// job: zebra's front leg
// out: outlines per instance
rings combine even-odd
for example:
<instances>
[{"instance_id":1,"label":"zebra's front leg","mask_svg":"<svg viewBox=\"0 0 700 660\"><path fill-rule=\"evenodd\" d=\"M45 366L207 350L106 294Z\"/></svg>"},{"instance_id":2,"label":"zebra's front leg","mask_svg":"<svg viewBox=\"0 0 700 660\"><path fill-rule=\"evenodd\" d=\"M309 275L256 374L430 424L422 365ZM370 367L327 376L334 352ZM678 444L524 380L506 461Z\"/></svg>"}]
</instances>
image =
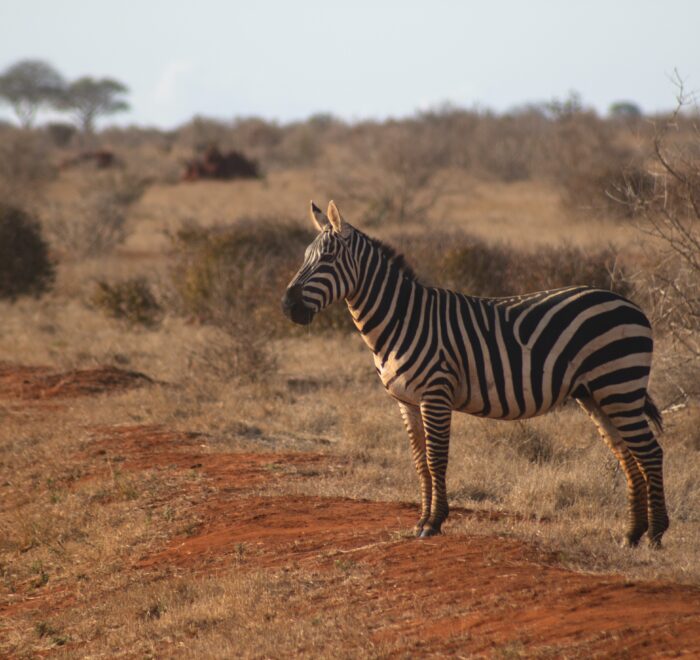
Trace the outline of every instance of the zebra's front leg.
<instances>
[{"instance_id":1,"label":"zebra's front leg","mask_svg":"<svg viewBox=\"0 0 700 660\"><path fill-rule=\"evenodd\" d=\"M426 395L420 407L425 435L426 453L427 463L432 485L432 497L430 515L423 527L420 537L432 536L440 533L442 523L447 519L449 512L446 489L446 476L452 411L447 401L439 395L432 396Z\"/></svg>"},{"instance_id":2,"label":"zebra's front leg","mask_svg":"<svg viewBox=\"0 0 700 660\"><path fill-rule=\"evenodd\" d=\"M421 515L414 529L416 536L420 536L431 512L432 489L431 477L426 458L425 435L420 407L400 402L399 407L411 444L412 455L416 471L420 481L421 495Z\"/></svg>"}]
</instances>

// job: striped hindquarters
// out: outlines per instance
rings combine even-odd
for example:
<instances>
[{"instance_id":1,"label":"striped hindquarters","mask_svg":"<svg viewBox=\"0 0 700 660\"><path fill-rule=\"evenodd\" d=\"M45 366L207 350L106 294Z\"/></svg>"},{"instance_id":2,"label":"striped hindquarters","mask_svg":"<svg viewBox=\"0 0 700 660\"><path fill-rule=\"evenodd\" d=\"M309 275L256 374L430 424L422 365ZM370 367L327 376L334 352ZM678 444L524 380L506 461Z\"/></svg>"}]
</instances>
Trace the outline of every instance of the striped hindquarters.
<instances>
[{"instance_id":1,"label":"striped hindquarters","mask_svg":"<svg viewBox=\"0 0 700 660\"><path fill-rule=\"evenodd\" d=\"M529 417L546 412L567 397L585 391L608 404L618 404L621 412L629 404L645 394L650 370L653 345L649 321L637 306L612 291L576 287L506 299L483 299L460 296L472 326L459 336L457 350L473 353L473 363L470 367L467 400L458 408L481 416L506 419Z\"/></svg>"}]
</instances>

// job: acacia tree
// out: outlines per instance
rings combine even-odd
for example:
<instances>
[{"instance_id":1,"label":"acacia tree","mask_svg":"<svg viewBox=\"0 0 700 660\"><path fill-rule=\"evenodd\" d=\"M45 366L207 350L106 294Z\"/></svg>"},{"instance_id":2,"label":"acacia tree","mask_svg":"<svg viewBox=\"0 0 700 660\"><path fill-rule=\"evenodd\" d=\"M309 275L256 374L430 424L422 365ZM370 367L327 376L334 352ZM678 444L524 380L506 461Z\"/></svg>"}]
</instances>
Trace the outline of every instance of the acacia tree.
<instances>
[{"instance_id":1,"label":"acacia tree","mask_svg":"<svg viewBox=\"0 0 700 660\"><path fill-rule=\"evenodd\" d=\"M43 106L55 106L60 102L65 86L63 77L51 65L44 61L33 59L26 59L9 66L0 77L0 100L12 106L22 126L26 128L31 126L38 110Z\"/></svg>"},{"instance_id":2,"label":"acacia tree","mask_svg":"<svg viewBox=\"0 0 700 660\"><path fill-rule=\"evenodd\" d=\"M100 116L112 114L128 110L130 105L121 97L128 92L128 88L122 83L111 78L96 79L89 77L82 77L68 85L61 101L61 108L73 114L85 133L92 133L96 118Z\"/></svg>"}]
</instances>

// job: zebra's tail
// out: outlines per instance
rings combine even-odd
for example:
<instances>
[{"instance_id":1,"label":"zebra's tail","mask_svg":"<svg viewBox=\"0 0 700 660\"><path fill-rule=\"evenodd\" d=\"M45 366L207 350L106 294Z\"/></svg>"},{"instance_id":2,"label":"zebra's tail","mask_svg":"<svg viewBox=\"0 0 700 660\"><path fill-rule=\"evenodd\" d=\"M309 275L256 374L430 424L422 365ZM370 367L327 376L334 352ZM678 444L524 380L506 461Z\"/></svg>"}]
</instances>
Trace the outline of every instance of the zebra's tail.
<instances>
[{"instance_id":1,"label":"zebra's tail","mask_svg":"<svg viewBox=\"0 0 700 660\"><path fill-rule=\"evenodd\" d=\"M658 408L649 395L648 393L645 396L644 409L643 407L644 412L652 422L659 433L663 431L662 415Z\"/></svg>"}]
</instances>

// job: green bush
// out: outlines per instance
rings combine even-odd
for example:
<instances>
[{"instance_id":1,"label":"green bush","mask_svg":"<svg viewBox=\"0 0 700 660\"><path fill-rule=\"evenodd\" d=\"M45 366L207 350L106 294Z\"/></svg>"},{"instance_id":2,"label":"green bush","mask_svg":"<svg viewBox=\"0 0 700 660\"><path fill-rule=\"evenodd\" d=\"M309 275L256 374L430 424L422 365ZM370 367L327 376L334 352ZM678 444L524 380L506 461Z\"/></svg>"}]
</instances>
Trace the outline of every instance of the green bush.
<instances>
[{"instance_id":1,"label":"green bush","mask_svg":"<svg viewBox=\"0 0 700 660\"><path fill-rule=\"evenodd\" d=\"M49 256L47 245L42 236L39 224L23 210L0 203L0 298L13 300L22 295L40 295L49 289L53 283L55 276L54 266Z\"/></svg>"},{"instance_id":2,"label":"green bush","mask_svg":"<svg viewBox=\"0 0 700 660\"><path fill-rule=\"evenodd\" d=\"M112 285L104 281L98 281L96 289L92 295L91 302L97 307L101 309L114 318L123 319L133 324L151 326L156 324L161 314L161 308L154 295L147 281L143 278L132 278Z\"/></svg>"}]
</instances>

